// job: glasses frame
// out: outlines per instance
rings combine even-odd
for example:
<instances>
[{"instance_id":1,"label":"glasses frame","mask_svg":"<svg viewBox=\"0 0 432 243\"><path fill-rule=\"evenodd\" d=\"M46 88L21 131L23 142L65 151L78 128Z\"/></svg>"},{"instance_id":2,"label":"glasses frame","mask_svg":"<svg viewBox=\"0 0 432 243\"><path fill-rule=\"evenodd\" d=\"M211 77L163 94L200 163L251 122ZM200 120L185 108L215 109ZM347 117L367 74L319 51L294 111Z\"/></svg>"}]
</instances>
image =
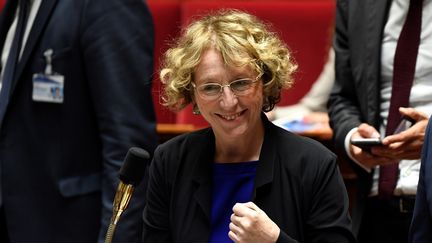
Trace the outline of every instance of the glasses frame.
<instances>
[{"instance_id":1,"label":"glasses frame","mask_svg":"<svg viewBox=\"0 0 432 243\"><path fill-rule=\"evenodd\" d=\"M222 84L214 82L202 84L198 86L193 82L191 83L193 87L201 98L205 100L215 100L220 97L221 97L224 89L226 87L230 88L231 92L237 97L238 96L243 96L249 94L246 91L250 90L255 83L259 80L260 76L259 76L254 79L250 78L240 78L232 81L227 84ZM204 86L208 86L209 85L215 85L220 87L219 92L214 94L215 95L210 95L202 94L199 90L199 88ZM231 87L232 84L243 80L245 80L252 81L249 88L242 91L240 91L236 90ZM247 93L242 94L240 93L242 92L246 92Z\"/></svg>"}]
</instances>

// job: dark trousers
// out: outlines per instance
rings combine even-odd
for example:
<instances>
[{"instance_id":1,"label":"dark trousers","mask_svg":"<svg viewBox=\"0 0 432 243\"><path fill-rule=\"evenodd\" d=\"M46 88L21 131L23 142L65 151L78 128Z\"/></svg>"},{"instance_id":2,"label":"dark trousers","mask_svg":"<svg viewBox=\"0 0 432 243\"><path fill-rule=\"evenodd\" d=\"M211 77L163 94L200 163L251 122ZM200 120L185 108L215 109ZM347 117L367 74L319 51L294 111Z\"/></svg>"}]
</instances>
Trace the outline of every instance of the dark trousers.
<instances>
[{"instance_id":1,"label":"dark trousers","mask_svg":"<svg viewBox=\"0 0 432 243\"><path fill-rule=\"evenodd\" d=\"M0 207L0 242L4 243L8 243L9 241L8 233L7 228L5 216L4 209L3 207Z\"/></svg>"},{"instance_id":2,"label":"dark trousers","mask_svg":"<svg viewBox=\"0 0 432 243\"><path fill-rule=\"evenodd\" d=\"M366 205L358 237L358 243L407 243L409 229L413 213L414 203L414 197L394 197L389 200L381 200L376 197L372 197L367 200Z\"/></svg>"}]
</instances>

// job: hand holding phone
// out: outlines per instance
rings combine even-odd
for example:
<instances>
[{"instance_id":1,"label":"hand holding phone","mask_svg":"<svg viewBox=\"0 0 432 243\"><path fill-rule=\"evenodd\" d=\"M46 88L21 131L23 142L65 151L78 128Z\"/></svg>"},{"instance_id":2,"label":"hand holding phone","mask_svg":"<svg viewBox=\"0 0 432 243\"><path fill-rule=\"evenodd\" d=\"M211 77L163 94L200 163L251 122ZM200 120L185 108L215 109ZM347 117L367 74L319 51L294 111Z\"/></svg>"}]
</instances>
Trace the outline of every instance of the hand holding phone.
<instances>
[{"instance_id":1,"label":"hand holding phone","mask_svg":"<svg viewBox=\"0 0 432 243\"><path fill-rule=\"evenodd\" d=\"M354 138L349 142L354 145L361 148L362 150L369 151L374 146L378 146L382 145L382 143L381 138ZM408 117L404 116L403 116L401 121L398 125L393 134L397 134L407 129L412 126L415 122L414 120Z\"/></svg>"},{"instance_id":2,"label":"hand holding phone","mask_svg":"<svg viewBox=\"0 0 432 243\"><path fill-rule=\"evenodd\" d=\"M370 151L371 147L375 146L379 146L382 145L382 142L380 138L354 138L349 142L354 145L361 148L361 149L366 151Z\"/></svg>"}]
</instances>

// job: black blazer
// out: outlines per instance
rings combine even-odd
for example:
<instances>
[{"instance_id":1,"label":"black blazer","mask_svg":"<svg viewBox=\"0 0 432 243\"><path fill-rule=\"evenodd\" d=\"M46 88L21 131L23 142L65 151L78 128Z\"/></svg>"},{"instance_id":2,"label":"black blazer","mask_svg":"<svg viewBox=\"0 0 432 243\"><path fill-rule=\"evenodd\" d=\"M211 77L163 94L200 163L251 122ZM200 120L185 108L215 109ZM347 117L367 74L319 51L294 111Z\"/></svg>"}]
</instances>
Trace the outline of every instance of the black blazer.
<instances>
[{"instance_id":1,"label":"black blazer","mask_svg":"<svg viewBox=\"0 0 432 243\"><path fill-rule=\"evenodd\" d=\"M378 129L380 122L379 114L380 110L381 60L381 42L391 0L337 0L336 27L336 31L334 45L336 56L336 80L329 101L329 111L333 130L335 134L335 139L338 147L343 148L344 138L350 130L365 121Z\"/></svg>"},{"instance_id":2,"label":"black blazer","mask_svg":"<svg viewBox=\"0 0 432 243\"><path fill-rule=\"evenodd\" d=\"M141 0L43 0L35 20L18 67L6 113L0 130L1 198L0 204L5 213L10 242L39 242L43 243L96 242L99 235L102 243L112 212L112 202L118 181L117 174L127 150L132 146L139 146L151 151L156 145L155 119L151 95L151 84L153 45L153 28L150 13ZM32 74L44 72L46 63L43 53L48 49L53 49L53 71L64 76L64 102L60 104L32 101ZM141 242L142 223L141 218L144 196L141 188L132 201L116 232L118 242ZM12 13L9 0L0 17L0 40L4 40L8 27L6 21Z\"/></svg>"},{"instance_id":3,"label":"black blazer","mask_svg":"<svg viewBox=\"0 0 432 243\"><path fill-rule=\"evenodd\" d=\"M316 141L298 136L277 127L265 119L265 137L261 152L255 181L254 194L252 200L282 229L278 242L354 242L348 210L348 200L345 187L336 163L336 156ZM153 242L208 242L210 231L210 226L212 167L215 145L215 140L212 130L210 128L177 137L158 147L150 169L150 177L147 195L147 205L144 211L144 243Z\"/></svg>"},{"instance_id":4,"label":"black blazer","mask_svg":"<svg viewBox=\"0 0 432 243\"><path fill-rule=\"evenodd\" d=\"M335 65L336 71L336 80L329 101L329 107L330 124L333 130L337 149L344 151L344 140L349 131L364 122L370 124L379 130L380 118L379 114L380 110L381 60L381 49L384 26L387 20L391 0L337 0L336 27L334 46L336 57ZM353 167L357 173L359 179L358 196L353 209L353 232L358 232L363 212L364 201L370 191L372 180L372 175L352 162Z\"/></svg>"}]
</instances>

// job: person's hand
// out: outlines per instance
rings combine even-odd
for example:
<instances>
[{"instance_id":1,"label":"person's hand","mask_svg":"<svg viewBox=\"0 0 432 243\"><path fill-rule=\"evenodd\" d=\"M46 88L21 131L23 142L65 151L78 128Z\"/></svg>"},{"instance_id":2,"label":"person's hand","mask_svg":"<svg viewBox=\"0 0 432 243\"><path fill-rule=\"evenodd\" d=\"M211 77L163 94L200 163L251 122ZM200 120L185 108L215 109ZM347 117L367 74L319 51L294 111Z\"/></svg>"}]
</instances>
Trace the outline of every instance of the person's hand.
<instances>
[{"instance_id":1,"label":"person's hand","mask_svg":"<svg viewBox=\"0 0 432 243\"><path fill-rule=\"evenodd\" d=\"M383 165L390 164L398 162L398 160L370 153L370 152L361 149L361 148L351 144L350 147L350 153L356 161L360 163L365 167L371 169L378 165ZM353 133L350 139L359 138L379 138L380 135L375 128L363 122L358 128L357 132ZM372 148L375 149L375 147L382 147L380 146L376 146Z\"/></svg>"},{"instance_id":2,"label":"person's hand","mask_svg":"<svg viewBox=\"0 0 432 243\"><path fill-rule=\"evenodd\" d=\"M229 226L230 231L229 231L228 235L230 239L237 243L257 243L276 242L279 236L280 230L278 226L257 206L252 202L248 202L246 203L236 203L233 208L233 213L231 216L231 222Z\"/></svg>"},{"instance_id":3,"label":"person's hand","mask_svg":"<svg viewBox=\"0 0 432 243\"><path fill-rule=\"evenodd\" d=\"M388 158L401 160L402 159L419 159L421 156L421 151L423 144L424 139L425 131L428 121L427 115L412 108L400 108L399 110L402 115L409 117L416 121L414 125L406 130L394 135L390 135L384 138L382 142L384 146L380 147L376 147L372 148L371 153L374 155L388 157Z\"/></svg>"}]
</instances>

